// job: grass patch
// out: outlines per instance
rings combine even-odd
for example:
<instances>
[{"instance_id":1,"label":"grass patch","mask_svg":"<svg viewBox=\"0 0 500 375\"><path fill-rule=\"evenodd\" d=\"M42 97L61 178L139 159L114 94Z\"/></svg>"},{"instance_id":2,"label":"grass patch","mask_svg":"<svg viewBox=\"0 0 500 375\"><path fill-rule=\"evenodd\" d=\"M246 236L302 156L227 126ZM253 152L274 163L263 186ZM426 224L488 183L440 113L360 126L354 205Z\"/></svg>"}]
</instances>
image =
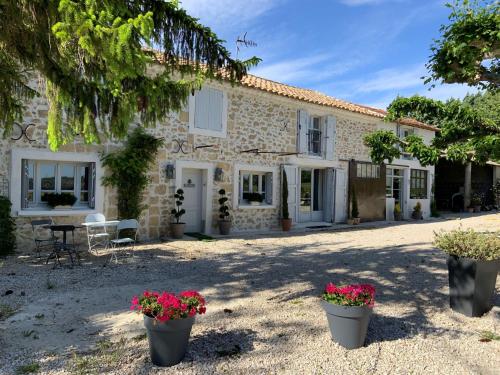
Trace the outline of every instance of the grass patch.
<instances>
[{"instance_id":1,"label":"grass patch","mask_svg":"<svg viewBox=\"0 0 500 375\"><path fill-rule=\"evenodd\" d=\"M114 343L108 340L102 340L97 342L95 351L89 354L81 355L74 353L72 359L69 364L69 372L76 375L89 375L106 373L110 372L112 368L118 366L125 353L125 349L126 339L121 339L118 343Z\"/></svg>"},{"instance_id":2,"label":"grass patch","mask_svg":"<svg viewBox=\"0 0 500 375\"><path fill-rule=\"evenodd\" d=\"M0 320L4 320L11 316L15 314L15 309L8 305L4 304L0 304Z\"/></svg>"},{"instance_id":3,"label":"grass patch","mask_svg":"<svg viewBox=\"0 0 500 375\"><path fill-rule=\"evenodd\" d=\"M293 299L295 300L291 300L290 303L296 305L302 305L303 303L304 302L300 299Z\"/></svg>"},{"instance_id":4,"label":"grass patch","mask_svg":"<svg viewBox=\"0 0 500 375\"><path fill-rule=\"evenodd\" d=\"M37 363L31 363L29 364L20 366L16 368L15 374L18 375L25 374L36 373L39 371L40 367L41 366Z\"/></svg>"},{"instance_id":5,"label":"grass patch","mask_svg":"<svg viewBox=\"0 0 500 375\"><path fill-rule=\"evenodd\" d=\"M484 331L480 332L480 341L483 342L489 342L494 340L496 341L500 341L500 335L493 333L495 332L487 331Z\"/></svg>"},{"instance_id":6,"label":"grass patch","mask_svg":"<svg viewBox=\"0 0 500 375\"><path fill-rule=\"evenodd\" d=\"M147 338L147 334L146 333L142 333L144 334L141 334L137 336L132 337L132 341L137 342L144 340Z\"/></svg>"},{"instance_id":7,"label":"grass patch","mask_svg":"<svg viewBox=\"0 0 500 375\"><path fill-rule=\"evenodd\" d=\"M212 242L216 241L216 239L212 237L201 233L193 232L188 232L190 233L185 233L186 236L192 237L204 242Z\"/></svg>"}]
</instances>

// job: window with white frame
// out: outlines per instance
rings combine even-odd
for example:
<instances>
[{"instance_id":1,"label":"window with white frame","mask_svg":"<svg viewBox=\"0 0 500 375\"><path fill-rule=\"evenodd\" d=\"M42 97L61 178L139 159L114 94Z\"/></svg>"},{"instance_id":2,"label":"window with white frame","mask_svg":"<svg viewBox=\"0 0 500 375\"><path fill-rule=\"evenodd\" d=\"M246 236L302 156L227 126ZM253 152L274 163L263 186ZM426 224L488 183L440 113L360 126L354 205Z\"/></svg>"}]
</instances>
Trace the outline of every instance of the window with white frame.
<instances>
[{"instance_id":1,"label":"window with white frame","mask_svg":"<svg viewBox=\"0 0 500 375\"><path fill-rule=\"evenodd\" d=\"M394 168L387 168L386 173L386 198L394 198L398 200L402 199L403 180L404 176L404 172L402 169Z\"/></svg>"},{"instance_id":2,"label":"window with white frame","mask_svg":"<svg viewBox=\"0 0 500 375\"><path fill-rule=\"evenodd\" d=\"M357 162L356 169L356 177L359 178L380 178L380 166L378 165L373 164L369 163Z\"/></svg>"},{"instance_id":3,"label":"window with white frame","mask_svg":"<svg viewBox=\"0 0 500 375\"><path fill-rule=\"evenodd\" d=\"M426 199L428 195L427 186L427 170L411 169L410 176L410 199Z\"/></svg>"},{"instance_id":4,"label":"window with white frame","mask_svg":"<svg viewBox=\"0 0 500 375\"><path fill-rule=\"evenodd\" d=\"M240 171L239 196L239 205L245 205L250 203L252 195L259 194L262 200L262 204L271 205L273 197L272 188L272 179L273 177L271 172L262 172Z\"/></svg>"},{"instance_id":5,"label":"window with white frame","mask_svg":"<svg viewBox=\"0 0 500 375\"><path fill-rule=\"evenodd\" d=\"M22 208L46 208L46 195L52 193L69 193L74 195L77 199L74 208L93 208L95 204L94 192L95 190L95 163L88 163L68 162L41 160L32 160L22 159L22 183L21 190L22 198L21 200Z\"/></svg>"},{"instance_id":6,"label":"window with white frame","mask_svg":"<svg viewBox=\"0 0 500 375\"><path fill-rule=\"evenodd\" d=\"M221 90L208 87L204 87L191 96L189 106L190 104L190 133L220 137L225 137L227 122L227 103L226 94Z\"/></svg>"},{"instance_id":7,"label":"window with white frame","mask_svg":"<svg viewBox=\"0 0 500 375\"><path fill-rule=\"evenodd\" d=\"M320 117L311 117L310 119L308 135L308 150L309 154L314 155L318 155L318 156L322 155L322 122Z\"/></svg>"}]
</instances>

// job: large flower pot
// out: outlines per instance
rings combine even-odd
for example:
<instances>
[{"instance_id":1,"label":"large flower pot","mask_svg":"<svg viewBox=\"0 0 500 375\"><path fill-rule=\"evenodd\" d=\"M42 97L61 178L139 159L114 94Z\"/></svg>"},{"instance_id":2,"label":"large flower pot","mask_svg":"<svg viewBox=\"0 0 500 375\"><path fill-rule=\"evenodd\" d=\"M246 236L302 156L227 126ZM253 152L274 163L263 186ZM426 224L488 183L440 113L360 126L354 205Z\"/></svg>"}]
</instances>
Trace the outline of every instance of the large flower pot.
<instances>
[{"instance_id":1,"label":"large flower pot","mask_svg":"<svg viewBox=\"0 0 500 375\"><path fill-rule=\"evenodd\" d=\"M497 274L500 269L500 260L484 261L480 261L469 258L460 258L456 256L449 256L447 261L449 274L450 302L450 307L455 311L471 317L479 317L483 315L491 309L491 301L495 288Z\"/></svg>"},{"instance_id":2,"label":"large flower pot","mask_svg":"<svg viewBox=\"0 0 500 375\"><path fill-rule=\"evenodd\" d=\"M324 301L321 301L322 306L326 313L331 334L333 340L347 349L355 349L363 346L365 339L370 318L373 308L366 306L344 306L332 304Z\"/></svg>"},{"instance_id":3,"label":"large flower pot","mask_svg":"<svg viewBox=\"0 0 500 375\"><path fill-rule=\"evenodd\" d=\"M164 322L160 322L150 317L144 315L144 322L147 332L150 351L150 355L152 363L158 366L172 366L178 364L184 357L187 350L191 330L196 317L192 317Z\"/></svg>"},{"instance_id":4,"label":"large flower pot","mask_svg":"<svg viewBox=\"0 0 500 375\"><path fill-rule=\"evenodd\" d=\"M182 239L184 234L185 224L186 223L171 223L171 227L172 237L175 239Z\"/></svg>"},{"instance_id":5,"label":"large flower pot","mask_svg":"<svg viewBox=\"0 0 500 375\"><path fill-rule=\"evenodd\" d=\"M219 231L221 235L229 235L231 227L231 221L221 220L219 222Z\"/></svg>"},{"instance_id":6,"label":"large flower pot","mask_svg":"<svg viewBox=\"0 0 500 375\"><path fill-rule=\"evenodd\" d=\"M282 219L282 230L285 231L289 231L291 229L292 223L292 219L288 218L289 219Z\"/></svg>"}]
</instances>

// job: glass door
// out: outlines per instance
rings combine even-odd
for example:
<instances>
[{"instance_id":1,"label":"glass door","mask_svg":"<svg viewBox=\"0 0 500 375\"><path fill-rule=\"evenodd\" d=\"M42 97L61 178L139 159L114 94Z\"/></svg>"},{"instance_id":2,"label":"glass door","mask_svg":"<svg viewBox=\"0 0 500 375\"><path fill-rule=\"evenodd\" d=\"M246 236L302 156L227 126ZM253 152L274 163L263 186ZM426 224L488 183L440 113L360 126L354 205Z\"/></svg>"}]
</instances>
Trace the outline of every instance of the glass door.
<instances>
[{"instance_id":1,"label":"glass door","mask_svg":"<svg viewBox=\"0 0 500 375\"><path fill-rule=\"evenodd\" d=\"M304 222L311 221L312 215L311 211L312 211L312 169L301 169L300 176L300 202L299 217L299 221Z\"/></svg>"},{"instance_id":2,"label":"glass door","mask_svg":"<svg viewBox=\"0 0 500 375\"><path fill-rule=\"evenodd\" d=\"M324 221L324 211L323 207L324 203L324 186L325 182L324 175L324 169L301 169L300 174L300 199L299 222Z\"/></svg>"}]
</instances>

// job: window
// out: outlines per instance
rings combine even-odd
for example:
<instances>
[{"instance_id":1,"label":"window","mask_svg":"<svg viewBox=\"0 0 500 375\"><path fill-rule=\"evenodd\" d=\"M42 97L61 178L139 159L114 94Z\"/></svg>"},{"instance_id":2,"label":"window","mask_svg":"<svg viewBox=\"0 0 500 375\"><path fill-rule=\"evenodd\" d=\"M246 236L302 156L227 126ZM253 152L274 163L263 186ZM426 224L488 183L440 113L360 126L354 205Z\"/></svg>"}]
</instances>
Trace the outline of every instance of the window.
<instances>
[{"instance_id":1,"label":"window","mask_svg":"<svg viewBox=\"0 0 500 375\"><path fill-rule=\"evenodd\" d=\"M260 172L240 171L240 184L239 203L244 205L249 203L248 199L249 195L253 193L257 193L261 195L263 200L263 204L272 205L272 172Z\"/></svg>"},{"instance_id":2,"label":"window","mask_svg":"<svg viewBox=\"0 0 500 375\"><path fill-rule=\"evenodd\" d=\"M427 171L425 170L411 169L410 180L410 199L427 199Z\"/></svg>"},{"instance_id":3,"label":"window","mask_svg":"<svg viewBox=\"0 0 500 375\"><path fill-rule=\"evenodd\" d=\"M320 117L311 117L310 120L308 135L308 148L309 154L316 155L322 155L322 150L321 146L322 142L321 119Z\"/></svg>"},{"instance_id":4,"label":"window","mask_svg":"<svg viewBox=\"0 0 500 375\"><path fill-rule=\"evenodd\" d=\"M402 197L403 175L403 170L401 169L387 168L386 179L386 198L395 198L398 202Z\"/></svg>"},{"instance_id":5,"label":"window","mask_svg":"<svg viewBox=\"0 0 500 375\"><path fill-rule=\"evenodd\" d=\"M399 129L399 137L401 140L411 135L415 134L415 128L401 127ZM411 154L406 152L405 153L402 147L401 150L401 158L407 160L413 160L413 158Z\"/></svg>"},{"instance_id":6,"label":"window","mask_svg":"<svg viewBox=\"0 0 500 375\"><path fill-rule=\"evenodd\" d=\"M368 163L362 163L358 162L357 164L357 168L356 173L357 178L380 178L380 167L381 166Z\"/></svg>"},{"instance_id":7,"label":"window","mask_svg":"<svg viewBox=\"0 0 500 375\"><path fill-rule=\"evenodd\" d=\"M52 193L69 193L75 195L76 199L75 207L87 208L95 206L92 192L94 188L95 163L80 163L30 160L23 159L22 162L24 166L24 177L22 181L22 204L23 208L46 208L46 195Z\"/></svg>"},{"instance_id":8,"label":"window","mask_svg":"<svg viewBox=\"0 0 500 375\"><path fill-rule=\"evenodd\" d=\"M227 124L227 103L226 94L222 91L217 89L205 87L195 93L195 95L190 97L189 109L190 133L219 137L225 137Z\"/></svg>"}]
</instances>

